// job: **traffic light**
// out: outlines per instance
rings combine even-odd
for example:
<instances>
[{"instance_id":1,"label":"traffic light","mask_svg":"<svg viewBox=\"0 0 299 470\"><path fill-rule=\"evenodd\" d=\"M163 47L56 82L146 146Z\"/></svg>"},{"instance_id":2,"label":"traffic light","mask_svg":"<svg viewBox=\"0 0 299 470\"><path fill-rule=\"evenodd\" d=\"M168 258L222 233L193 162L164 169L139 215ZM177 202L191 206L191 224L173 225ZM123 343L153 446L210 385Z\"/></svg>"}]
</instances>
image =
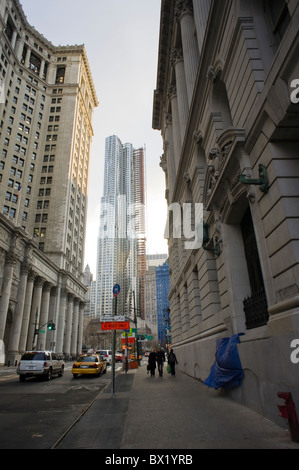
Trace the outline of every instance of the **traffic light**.
<instances>
[{"instance_id":1,"label":"traffic light","mask_svg":"<svg viewBox=\"0 0 299 470\"><path fill-rule=\"evenodd\" d=\"M48 330L52 331L56 329L55 324L56 323L50 322L48 324Z\"/></svg>"}]
</instances>

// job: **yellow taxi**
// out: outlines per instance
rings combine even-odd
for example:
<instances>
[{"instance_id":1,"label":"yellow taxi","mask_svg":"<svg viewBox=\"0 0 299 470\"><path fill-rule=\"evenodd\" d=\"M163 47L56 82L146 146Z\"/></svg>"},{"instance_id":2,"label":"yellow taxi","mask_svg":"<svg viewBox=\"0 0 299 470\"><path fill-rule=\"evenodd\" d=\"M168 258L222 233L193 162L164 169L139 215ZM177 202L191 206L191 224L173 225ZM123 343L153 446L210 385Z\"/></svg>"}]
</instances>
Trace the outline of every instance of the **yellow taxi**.
<instances>
[{"instance_id":1,"label":"yellow taxi","mask_svg":"<svg viewBox=\"0 0 299 470\"><path fill-rule=\"evenodd\" d=\"M79 374L80 375L94 375L99 376L103 373L106 373L107 367L107 363L102 356L91 354L93 355L83 355L79 356L75 363L73 364L72 369L73 378L77 378Z\"/></svg>"}]
</instances>

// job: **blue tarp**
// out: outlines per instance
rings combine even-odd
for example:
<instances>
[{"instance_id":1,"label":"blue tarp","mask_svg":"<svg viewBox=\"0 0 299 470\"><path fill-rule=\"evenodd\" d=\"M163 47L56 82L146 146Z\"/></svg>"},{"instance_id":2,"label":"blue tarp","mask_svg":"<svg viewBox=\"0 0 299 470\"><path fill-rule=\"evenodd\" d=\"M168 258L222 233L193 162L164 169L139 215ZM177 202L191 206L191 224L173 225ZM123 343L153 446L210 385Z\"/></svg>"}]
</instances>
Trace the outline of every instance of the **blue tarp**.
<instances>
[{"instance_id":1,"label":"blue tarp","mask_svg":"<svg viewBox=\"0 0 299 470\"><path fill-rule=\"evenodd\" d=\"M243 334L236 334L229 338L224 338L216 340L216 360L211 369L209 377L204 382L204 384L215 389L222 388L231 389L240 386L243 378L244 374L238 352L237 345L240 341L239 336Z\"/></svg>"}]
</instances>

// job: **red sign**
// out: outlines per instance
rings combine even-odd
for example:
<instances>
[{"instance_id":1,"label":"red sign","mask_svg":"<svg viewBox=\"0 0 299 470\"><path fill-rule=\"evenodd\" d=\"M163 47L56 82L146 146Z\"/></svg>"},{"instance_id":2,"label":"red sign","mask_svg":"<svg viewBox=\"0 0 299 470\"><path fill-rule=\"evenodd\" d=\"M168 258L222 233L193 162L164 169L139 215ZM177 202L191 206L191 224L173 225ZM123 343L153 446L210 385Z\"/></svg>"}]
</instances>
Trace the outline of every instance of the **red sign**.
<instances>
[{"instance_id":1,"label":"red sign","mask_svg":"<svg viewBox=\"0 0 299 470\"><path fill-rule=\"evenodd\" d=\"M130 329L130 324L129 320L128 322L124 321L126 322L102 322L101 326L102 330L125 330Z\"/></svg>"},{"instance_id":2,"label":"red sign","mask_svg":"<svg viewBox=\"0 0 299 470\"><path fill-rule=\"evenodd\" d=\"M130 344L135 342L135 337L129 337L125 338L121 338L122 344Z\"/></svg>"}]
</instances>

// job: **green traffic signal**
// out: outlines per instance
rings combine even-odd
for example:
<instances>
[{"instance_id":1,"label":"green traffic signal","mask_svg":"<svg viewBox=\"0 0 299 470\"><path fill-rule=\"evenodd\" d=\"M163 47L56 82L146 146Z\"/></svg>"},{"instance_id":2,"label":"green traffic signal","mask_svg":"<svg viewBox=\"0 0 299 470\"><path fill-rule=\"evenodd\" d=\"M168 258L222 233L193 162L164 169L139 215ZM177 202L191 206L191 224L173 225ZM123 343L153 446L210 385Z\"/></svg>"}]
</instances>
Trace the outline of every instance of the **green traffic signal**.
<instances>
[{"instance_id":1,"label":"green traffic signal","mask_svg":"<svg viewBox=\"0 0 299 470\"><path fill-rule=\"evenodd\" d=\"M48 325L48 330L52 331L56 329L55 326L56 325L52 322L49 322Z\"/></svg>"}]
</instances>

